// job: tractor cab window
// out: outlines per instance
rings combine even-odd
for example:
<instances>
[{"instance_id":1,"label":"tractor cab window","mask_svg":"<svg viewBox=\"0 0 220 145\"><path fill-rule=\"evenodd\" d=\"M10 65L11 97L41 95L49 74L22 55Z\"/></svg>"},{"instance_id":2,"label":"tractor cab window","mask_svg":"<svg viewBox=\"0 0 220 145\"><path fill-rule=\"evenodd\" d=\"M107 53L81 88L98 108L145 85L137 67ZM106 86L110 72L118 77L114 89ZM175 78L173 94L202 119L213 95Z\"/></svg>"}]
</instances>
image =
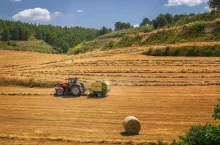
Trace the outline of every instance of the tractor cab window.
<instances>
[{"instance_id":1,"label":"tractor cab window","mask_svg":"<svg viewBox=\"0 0 220 145\"><path fill-rule=\"evenodd\" d=\"M77 83L79 81L76 79L69 79L68 82L70 84Z\"/></svg>"}]
</instances>

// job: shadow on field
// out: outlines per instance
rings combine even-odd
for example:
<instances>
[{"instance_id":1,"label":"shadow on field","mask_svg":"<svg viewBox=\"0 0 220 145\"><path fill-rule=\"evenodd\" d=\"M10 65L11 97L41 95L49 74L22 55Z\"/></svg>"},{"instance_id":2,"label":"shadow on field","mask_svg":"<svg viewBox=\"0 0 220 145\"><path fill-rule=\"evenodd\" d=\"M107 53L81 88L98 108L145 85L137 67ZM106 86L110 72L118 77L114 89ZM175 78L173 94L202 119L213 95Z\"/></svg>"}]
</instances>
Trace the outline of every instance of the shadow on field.
<instances>
[{"instance_id":1,"label":"shadow on field","mask_svg":"<svg viewBox=\"0 0 220 145\"><path fill-rule=\"evenodd\" d=\"M76 96L66 95L61 97L62 98L78 98L82 96Z\"/></svg>"},{"instance_id":2,"label":"shadow on field","mask_svg":"<svg viewBox=\"0 0 220 145\"><path fill-rule=\"evenodd\" d=\"M87 99L103 99L107 97L109 96L107 95L102 97L87 95L77 96L67 95L61 96L57 96L56 94L52 95L57 98L74 98L87 97Z\"/></svg>"},{"instance_id":3,"label":"shadow on field","mask_svg":"<svg viewBox=\"0 0 220 145\"><path fill-rule=\"evenodd\" d=\"M72 96L70 95L58 96L54 94L54 97L59 98L78 98L82 96Z\"/></svg>"},{"instance_id":4,"label":"shadow on field","mask_svg":"<svg viewBox=\"0 0 220 145\"><path fill-rule=\"evenodd\" d=\"M108 95L102 97L94 96L87 96L88 99L103 99L109 96L106 96Z\"/></svg>"},{"instance_id":5,"label":"shadow on field","mask_svg":"<svg viewBox=\"0 0 220 145\"><path fill-rule=\"evenodd\" d=\"M120 134L123 136L136 136L140 134L129 134L126 132L121 132Z\"/></svg>"}]
</instances>

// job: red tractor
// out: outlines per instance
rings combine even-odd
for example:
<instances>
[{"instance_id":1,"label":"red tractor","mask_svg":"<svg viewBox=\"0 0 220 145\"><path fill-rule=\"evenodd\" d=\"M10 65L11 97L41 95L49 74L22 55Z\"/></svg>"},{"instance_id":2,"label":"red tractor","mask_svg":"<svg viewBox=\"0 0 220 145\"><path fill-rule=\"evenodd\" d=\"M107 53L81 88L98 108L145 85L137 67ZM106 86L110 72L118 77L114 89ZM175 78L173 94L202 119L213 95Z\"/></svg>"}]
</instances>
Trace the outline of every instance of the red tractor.
<instances>
[{"instance_id":1,"label":"red tractor","mask_svg":"<svg viewBox=\"0 0 220 145\"><path fill-rule=\"evenodd\" d=\"M57 85L55 89L56 93L57 96L61 96L70 94L74 96L81 96L86 90L85 86L82 82L78 77L73 77L75 78L71 78L65 79L68 81L65 83L61 83Z\"/></svg>"}]
</instances>

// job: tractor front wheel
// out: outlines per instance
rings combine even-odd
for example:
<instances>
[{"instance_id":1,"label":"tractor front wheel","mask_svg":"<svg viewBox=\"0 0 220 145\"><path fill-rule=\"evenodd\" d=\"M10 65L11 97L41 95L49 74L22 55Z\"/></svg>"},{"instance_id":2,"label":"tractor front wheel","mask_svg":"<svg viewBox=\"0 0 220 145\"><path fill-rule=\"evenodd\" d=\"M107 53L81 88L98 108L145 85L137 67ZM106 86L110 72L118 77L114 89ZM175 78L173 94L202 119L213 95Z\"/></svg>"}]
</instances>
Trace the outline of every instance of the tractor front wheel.
<instances>
[{"instance_id":1,"label":"tractor front wheel","mask_svg":"<svg viewBox=\"0 0 220 145\"><path fill-rule=\"evenodd\" d=\"M81 96L81 91L80 87L76 86L72 86L71 88L71 92L73 96Z\"/></svg>"}]
</instances>

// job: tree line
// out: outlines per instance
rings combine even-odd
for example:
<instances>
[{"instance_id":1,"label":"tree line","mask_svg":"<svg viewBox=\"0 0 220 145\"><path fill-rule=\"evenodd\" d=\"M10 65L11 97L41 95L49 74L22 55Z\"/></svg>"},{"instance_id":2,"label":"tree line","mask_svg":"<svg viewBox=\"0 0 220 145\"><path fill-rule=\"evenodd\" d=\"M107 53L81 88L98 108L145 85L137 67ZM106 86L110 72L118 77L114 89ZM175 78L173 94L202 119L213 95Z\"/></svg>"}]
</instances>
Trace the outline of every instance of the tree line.
<instances>
[{"instance_id":1,"label":"tree line","mask_svg":"<svg viewBox=\"0 0 220 145\"><path fill-rule=\"evenodd\" d=\"M103 26L100 30L80 27L63 27L59 26L47 25L36 24L24 23L19 21L1 20L0 18L0 40L3 41L7 41L11 40L18 41L16 40L22 41L26 41L30 39L33 39L42 40L52 46L57 52L64 53L68 52L68 49L77 45L85 41L89 41L92 40L101 35L108 34L106 33L112 32L112 29L109 29Z\"/></svg>"},{"instance_id":2,"label":"tree line","mask_svg":"<svg viewBox=\"0 0 220 145\"><path fill-rule=\"evenodd\" d=\"M168 14L161 14L156 17L156 19L152 20L151 20L148 18L147 17L143 19L139 26L141 27L146 26L153 26L155 29L160 28L161 28L168 25L172 25L176 24L179 20L185 17L195 15L195 14L186 15L186 14L175 15L173 16L172 14L166 13ZM115 31L121 30L124 29L132 28L133 27L130 23L120 22L116 22L115 25Z\"/></svg>"},{"instance_id":3,"label":"tree line","mask_svg":"<svg viewBox=\"0 0 220 145\"><path fill-rule=\"evenodd\" d=\"M154 27L155 29L160 28L167 26L172 26L176 24L176 23L182 19L187 18L188 18L195 15L194 13L186 15L188 14L173 15L168 13L166 14L159 14L155 19L151 20L148 18L147 17L143 19L139 26L141 27L145 26L149 26L149 25ZM216 11L220 10L220 0L209 0L208 3L209 7L212 11ZM131 23L117 22L115 24L115 31L121 30L123 29L127 29L133 27L129 24Z\"/></svg>"}]
</instances>

